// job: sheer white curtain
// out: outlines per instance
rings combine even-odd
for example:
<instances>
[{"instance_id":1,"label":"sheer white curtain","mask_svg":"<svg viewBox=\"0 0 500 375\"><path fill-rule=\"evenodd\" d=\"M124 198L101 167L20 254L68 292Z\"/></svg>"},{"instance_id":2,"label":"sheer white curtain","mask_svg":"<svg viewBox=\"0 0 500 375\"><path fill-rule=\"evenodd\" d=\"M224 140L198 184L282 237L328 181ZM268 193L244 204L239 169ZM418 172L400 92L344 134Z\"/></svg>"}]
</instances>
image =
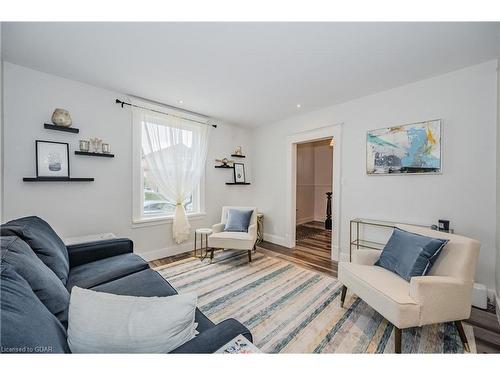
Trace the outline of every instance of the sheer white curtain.
<instances>
[{"instance_id":1,"label":"sheer white curtain","mask_svg":"<svg viewBox=\"0 0 500 375\"><path fill-rule=\"evenodd\" d=\"M142 126L142 153L147 166L147 174L166 198L176 203L173 221L173 238L177 244L189 239L190 227L184 205L185 201L193 194L200 182L205 166L210 132L213 127L170 116L158 114L145 110L134 108L134 124Z\"/></svg>"}]
</instances>

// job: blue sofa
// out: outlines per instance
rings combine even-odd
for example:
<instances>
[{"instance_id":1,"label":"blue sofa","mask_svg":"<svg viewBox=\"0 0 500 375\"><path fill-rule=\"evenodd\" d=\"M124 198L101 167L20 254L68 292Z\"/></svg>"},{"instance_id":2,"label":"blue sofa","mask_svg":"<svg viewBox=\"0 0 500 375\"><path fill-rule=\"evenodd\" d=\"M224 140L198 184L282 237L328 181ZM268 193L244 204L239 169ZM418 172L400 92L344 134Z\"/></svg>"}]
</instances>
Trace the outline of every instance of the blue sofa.
<instances>
[{"instance_id":1,"label":"blue sofa","mask_svg":"<svg viewBox=\"0 0 500 375\"><path fill-rule=\"evenodd\" d=\"M11 221L1 226L1 261L0 265L1 281L1 352L6 353L70 353L67 341L68 310L71 288L75 286L113 294L139 296L168 296L177 294L176 290L160 275L149 267L143 259L133 253L133 242L128 239L114 239L69 246L65 246L63 242L47 222L35 216L30 216ZM176 349L171 353L212 353L236 336L242 334L251 341L252 335L247 328L234 319L228 319L216 325L197 309L195 319L200 333L194 338Z\"/></svg>"}]
</instances>

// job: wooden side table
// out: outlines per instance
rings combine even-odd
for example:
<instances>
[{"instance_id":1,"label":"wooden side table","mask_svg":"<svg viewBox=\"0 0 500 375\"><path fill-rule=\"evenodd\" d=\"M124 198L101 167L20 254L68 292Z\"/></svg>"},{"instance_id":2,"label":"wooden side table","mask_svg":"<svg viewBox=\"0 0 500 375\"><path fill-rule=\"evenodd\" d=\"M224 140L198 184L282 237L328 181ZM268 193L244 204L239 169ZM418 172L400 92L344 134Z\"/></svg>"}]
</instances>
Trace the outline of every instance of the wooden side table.
<instances>
[{"instance_id":1,"label":"wooden side table","mask_svg":"<svg viewBox=\"0 0 500 375\"><path fill-rule=\"evenodd\" d=\"M260 244L263 240L263 225L264 215L261 213L257 213L257 239L256 244Z\"/></svg>"},{"instance_id":2,"label":"wooden side table","mask_svg":"<svg viewBox=\"0 0 500 375\"><path fill-rule=\"evenodd\" d=\"M197 257L196 252L197 254L197 237L199 234L200 238L200 254L199 258L200 258L204 259L209 250L208 247L208 236L212 234L212 229L208 228L199 228L195 230L194 251L194 256ZM203 240L205 237L205 246L203 246ZM203 250L205 250L205 257L203 257Z\"/></svg>"}]
</instances>

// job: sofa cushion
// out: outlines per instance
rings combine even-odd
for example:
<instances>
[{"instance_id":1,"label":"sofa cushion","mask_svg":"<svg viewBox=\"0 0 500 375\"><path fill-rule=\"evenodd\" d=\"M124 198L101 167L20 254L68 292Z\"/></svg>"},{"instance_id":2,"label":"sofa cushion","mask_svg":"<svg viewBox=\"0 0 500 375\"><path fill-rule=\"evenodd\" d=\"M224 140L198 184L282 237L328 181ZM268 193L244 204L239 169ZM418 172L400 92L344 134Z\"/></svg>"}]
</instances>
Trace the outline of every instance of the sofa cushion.
<instances>
[{"instance_id":1,"label":"sofa cushion","mask_svg":"<svg viewBox=\"0 0 500 375\"><path fill-rule=\"evenodd\" d=\"M128 275L145 269L149 267L147 263L140 256L130 253L99 260L71 268L66 286L70 292L73 286L78 286L82 288L92 288L96 286Z\"/></svg>"},{"instance_id":2,"label":"sofa cushion","mask_svg":"<svg viewBox=\"0 0 500 375\"><path fill-rule=\"evenodd\" d=\"M448 240L429 237L405 231L398 228L395 228L389 240L385 246L378 261L374 265L382 267L399 275L408 281L415 276L424 276L429 270L442 249L447 244Z\"/></svg>"},{"instance_id":3,"label":"sofa cushion","mask_svg":"<svg viewBox=\"0 0 500 375\"><path fill-rule=\"evenodd\" d=\"M142 297L118 295L74 287L71 295L68 332L68 343L73 353L167 353L195 337L195 313L197 298L196 293L191 293L161 297Z\"/></svg>"},{"instance_id":4,"label":"sofa cushion","mask_svg":"<svg viewBox=\"0 0 500 375\"><path fill-rule=\"evenodd\" d=\"M249 250L253 247L255 239L249 233L245 232L218 232L214 233L208 237L208 247L231 249Z\"/></svg>"},{"instance_id":5,"label":"sofa cushion","mask_svg":"<svg viewBox=\"0 0 500 375\"><path fill-rule=\"evenodd\" d=\"M18 236L27 243L35 253L42 261L46 265L53 271L64 284L66 284L69 271L69 260L66 246L50 225L40 218L35 216L31 216L13 220L1 226L1 236Z\"/></svg>"},{"instance_id":6,"label":"sofa cushion","mask_svg":"<svg viewBox=\"0 0 500 375\"><path fill-rule=\"evenodd\" d=\"M161 297L173 295L177 294L177 292L159 273L151 269L147 269L142 271L134 273L119 279L93 287L92 290L122 295L126 295L144 297L151 297L156 296ZM198 325L197 329L200 333L215 326L214 323L209 320L199 309L196 309L195 321Z\"/></svg>"},{"instance_id":7,"label":"sofa cushion","mask_svg":"<svg viewBox=\"0 0 500 375\"><path fill-rule=\"evenodd\" d=\"M392 272L377 266L362 265L345 262L340 262L338 272L339 280L352 292L358 296L392 323L400 328L405 328L419 325L420 306L417 302L411 298L409 293L410 283L400 277Z\"/></svg>"},{"instance_id":8,"label":"sofa cushion","mask_svg":"<svg viewBox=\"0 0 500 375\"><path fill-rule=\"evenodd\" d=\"M69 304L69 294L65 286L52 270L47 267L34 253L27 243L26 243L18 237L9 236L1 238L1 259L2 263L10 265L18 274L26 280L35 294L46 307L53 314L65 325L67 321L67 311Z\"/></svg>"},{"instance_id":9,"label":"sofa cushion","mask_svg":"<svg viewBox=\"0 0 500 375\"><path fill-rule=\"evenodd\" d=\"M27 281L14 271L13 267L3 262L0 266L1 280L0 284L1 292L1 317L0 321L1 327L1 351L5 353L69 353L66 337L66 333L62 325L55 316L51 314L34 293Z\"/></svg>"}]
</instances>

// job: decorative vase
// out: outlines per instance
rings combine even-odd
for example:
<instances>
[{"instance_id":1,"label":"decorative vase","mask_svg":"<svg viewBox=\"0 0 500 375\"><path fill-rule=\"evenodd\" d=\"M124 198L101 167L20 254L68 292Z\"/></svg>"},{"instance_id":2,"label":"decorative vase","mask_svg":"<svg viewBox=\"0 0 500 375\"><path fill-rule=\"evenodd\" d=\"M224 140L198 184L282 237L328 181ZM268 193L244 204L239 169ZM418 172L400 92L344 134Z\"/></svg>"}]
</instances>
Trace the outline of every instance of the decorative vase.
<instances>
[{"instance_id":1,"label":"decorative vase","mask_svg":"<svg viewBox=\"0 0 500 375\"><path fill-rule=\"evenodd\" d=\"M80 139L79 144L80 151L85 152L89 152L89 141L85 140L81 140Z\"/></svg>"},{"instance_id":2,"label":"decorative vase","mask_svg":"<svg viewBox=\"0 0 500 375\"><path fill-rule=\"evenodd\" d=\"M70 127L72 124L72 120L70 115L68 111L64 109L58 108L56 108L53 113L52 116L52 121L54 125L65 127Z\"/></svg>"},{"instance_id":3,"label":"decorative vase","mask_svg":"<svg viewBox=\"0 0 500 375\"><path fill-rule=\"evenodd\" d=\"M241 155L243 155L242 150L242 146L239 146L235 149L234 154L235 155L243 156Z\"/></svg>"},{"instance_id":4,"label":"decorative vase","mask_svg":"<svg viewBox=\"0 0 500 375\"><path fill-rule=\"evenodd\" d=\"M90 140L89 140L92 147L94 153L101 153L102 147L101 148L102 142L102 140L98 138L94 137L95 138L90 138Z\"/></svg>"}]
</instances>

